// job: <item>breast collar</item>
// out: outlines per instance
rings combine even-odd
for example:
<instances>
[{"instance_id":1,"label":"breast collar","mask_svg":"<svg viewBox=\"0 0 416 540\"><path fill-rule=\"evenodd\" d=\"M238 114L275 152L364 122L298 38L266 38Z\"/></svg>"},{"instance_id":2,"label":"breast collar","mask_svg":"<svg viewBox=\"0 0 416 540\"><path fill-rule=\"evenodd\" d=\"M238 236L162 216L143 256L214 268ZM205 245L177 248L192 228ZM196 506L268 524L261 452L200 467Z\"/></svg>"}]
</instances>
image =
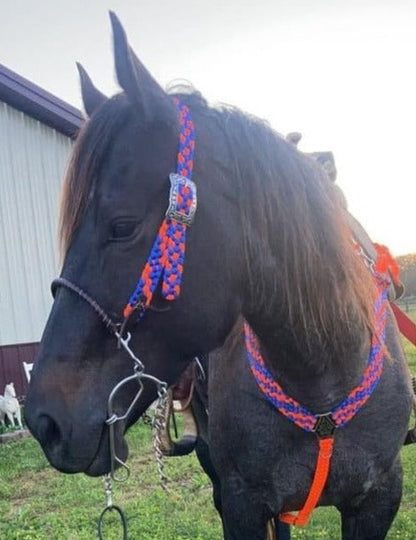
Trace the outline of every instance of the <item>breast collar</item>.
<instances>
[{"instance_id":1,"label":"breast collar","mask_svg":"<svg viewBox=\"0 0 416 540\"><path fill-rule=\"evenodd\" d=\"M372 338L368 362L360 383L350 392L348 396L330 411L323 414L314 414L285 392L279 383L275 380L266 366L260 351L260 347L257 336L246 322L244 328L247 357L250 368L260 390L279 412L304 431L313 433L318 437L319 445L319 452L313 480L308 496L303 507L297 514L285 513L279 515L279 520L292 525L306 525L313 510L319 502L328 477L334 442L335 431L353 419L362 407L366 404L377 385L382 374L385 354L385 332L387 312L387 287L388 283L384 277L375 272L375 279L377 287L377 296L374 306L376 324L374 334Z\"/></svg>"}]
</instances>

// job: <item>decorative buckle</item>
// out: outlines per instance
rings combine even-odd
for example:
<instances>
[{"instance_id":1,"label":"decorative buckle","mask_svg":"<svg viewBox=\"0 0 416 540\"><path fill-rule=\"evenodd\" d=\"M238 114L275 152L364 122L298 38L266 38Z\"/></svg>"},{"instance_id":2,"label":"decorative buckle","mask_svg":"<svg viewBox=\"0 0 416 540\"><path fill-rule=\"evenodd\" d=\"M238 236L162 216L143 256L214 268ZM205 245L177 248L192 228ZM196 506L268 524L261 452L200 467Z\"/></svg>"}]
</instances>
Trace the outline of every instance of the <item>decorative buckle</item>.
<instances>
[{"instance_id":1,"label":"decorative buckle","mask_svg":"<svg viewBox=\"0 0 416 540\"><path fill-rule=\"evenodd\" d=\"M192 224L195 214L197 206L197 193L196 184L190 179L175 173L171 173L169 177L171 184L169 199L169 206L166 212L166 216L178 222L189 226Z\"/></svg>"},{"instance_id":2,"label":"decorative buckle","mask_svg":"<svg viewBox=\"0 0 416 540\"><path fill-rule=\"evenodd\" d=\"M331 437L334 433L337 426L335 422L332 417L332 415L330 412L322 415L317 415L318 417L315 425L313 430L319 438L326 438Z\"/></svg>"}]
</instances>

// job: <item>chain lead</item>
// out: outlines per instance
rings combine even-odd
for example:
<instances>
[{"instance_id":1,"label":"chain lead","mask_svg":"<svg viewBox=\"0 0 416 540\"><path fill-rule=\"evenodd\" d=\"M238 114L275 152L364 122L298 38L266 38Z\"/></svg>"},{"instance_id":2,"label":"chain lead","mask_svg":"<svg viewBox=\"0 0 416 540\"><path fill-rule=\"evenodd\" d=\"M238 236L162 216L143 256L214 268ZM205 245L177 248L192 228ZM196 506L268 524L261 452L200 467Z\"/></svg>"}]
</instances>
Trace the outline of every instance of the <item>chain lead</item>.
<instances>
[{"instance_id":1,"label":"chain lead","mask_svg":"<svg viewBox=\"0 0 416 540\"><path fill-rule=\"evenodd\" d=\"M106 498L106 502L107 508L112 508L113 504L112 499L112 490L111 475L107 473L104 477L104 486Z\"/></svg>"},{"instance_id":2,"label":"chain lead","mask_svg":"<svg viewBox=\"0 0 416 540\"><path fill-rule=\"evenodd\" d=\"M166 426L166 416L165 412L168 401L167 384L163 383L158 386L158 401L156 406L152 425L153 431L153 447L158 471L162 488L166 491L168 490L168 479L164 471L164 463L163 459L164 455L162 449L162 434L165 430Z\"/></svg>"}]
</instances>

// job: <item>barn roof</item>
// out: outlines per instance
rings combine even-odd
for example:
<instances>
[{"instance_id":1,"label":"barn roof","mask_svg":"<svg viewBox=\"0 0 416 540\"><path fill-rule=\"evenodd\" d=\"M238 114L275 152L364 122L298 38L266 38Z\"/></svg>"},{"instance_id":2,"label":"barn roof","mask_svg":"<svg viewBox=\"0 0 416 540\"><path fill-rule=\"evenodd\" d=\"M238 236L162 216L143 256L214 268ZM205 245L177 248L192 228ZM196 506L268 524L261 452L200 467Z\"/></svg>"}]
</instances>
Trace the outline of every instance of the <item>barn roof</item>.
<instances>
[{"instance_id":1,"label":"barn roof","mask_svg":"<svg viewBox=\"0 0 416 540\"><path fill-rule=\"evenodd\" d=\"M0 63L0 100L51 127L63 134L73 138L77 132L84 120L82 113L77 109L9 69Z\"/></svg>"}]
</instances>

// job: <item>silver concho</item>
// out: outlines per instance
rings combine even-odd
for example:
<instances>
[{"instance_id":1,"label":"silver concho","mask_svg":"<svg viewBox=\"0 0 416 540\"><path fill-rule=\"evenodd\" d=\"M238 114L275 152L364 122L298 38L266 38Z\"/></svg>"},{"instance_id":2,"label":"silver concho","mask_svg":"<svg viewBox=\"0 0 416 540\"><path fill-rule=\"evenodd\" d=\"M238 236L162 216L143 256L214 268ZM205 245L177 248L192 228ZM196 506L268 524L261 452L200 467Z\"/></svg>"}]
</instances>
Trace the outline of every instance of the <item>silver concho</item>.
<instances>
[{"instance_id":1,"label":"silver concho","mask_svg":"<svg viewBox=\"0 0 416 540\"><path fill-rule=\"evenodd\" d=\"M169 199L169 206L166 212L166 216L178 222L189 226L193 222L197 206L197 191L196 184L191 180L176 173L170 173L169 177L171 184ZM177 210L178 206L178 197L179 187L183 185L189 188L192 194L192 203L189 210L189 214L185 214Z\"/></svg>"}]
</instances>

